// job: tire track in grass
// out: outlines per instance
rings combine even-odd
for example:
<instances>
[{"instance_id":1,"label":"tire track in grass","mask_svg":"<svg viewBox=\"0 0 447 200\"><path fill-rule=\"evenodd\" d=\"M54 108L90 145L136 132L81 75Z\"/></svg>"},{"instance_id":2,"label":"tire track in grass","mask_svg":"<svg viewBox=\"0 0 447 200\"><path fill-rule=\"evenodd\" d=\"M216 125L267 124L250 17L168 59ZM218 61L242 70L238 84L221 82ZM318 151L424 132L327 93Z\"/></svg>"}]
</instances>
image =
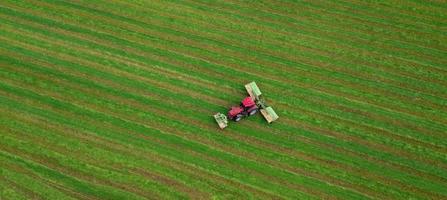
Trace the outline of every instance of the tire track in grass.
<instances>
[{"instance_id":1,"label":"tire track in grass","mask_svg":"<svg viewBox=\"0 0 447 200\"><path fill-rule=\"evenodd\" d=\"M176 181L167 178L158 174L152 172L148 170L145 170L140 168L139 168L132 169L133 172L139 175L152 179L169 186L172 187L176 188L176 190L183 193L188 194L188 198L193 199L209 199L210 197L209 195L205 196L203 194L197 193L194 189L190 188L186 188L180 183Z\"/></svg>"},{"instance_id":2,"label":"tire track in grass","mask_svg":"<svg viewBox=\"0 0 447 200\"><path fill-rule=\"evenodd\" d=\"M334 127L331 127L331 129L334 129ZM283 120L288 120L286 118ZM298 119L300 118L296 118L294 119ZM277 108L279 106L278 104ZM284 107L283 110L285 109ZM322 114L317 114L320 115ZM413 165L408 165L411 166ZM330 122L329 120L328 122ZM342 138L344 138L343 136ZM362 143L361 141L360 143ZM335 128L336 128L336 127L335 126ZM324 133L324 132L323 131L323 133Z\"/></svg>"},{"instance_id":3,"label":"tire track in grass","mask_svg":"<svg viewBox=\"0 0 447 200\"><path fill-rule=\"evenodd\" d=\"M361 155L358 157L364 157L365 155ZM286 139L288 138L283 138ZM324 147L323 145L322 147ZM369 154L365 154L367 155ZM375 162L377 162L376 160ZM313 128L313 130L314 130L314 129ZM301 146L301 145L300 144L300 146Z\"/></svg>"},{"instance_id":4,"label":"tire track in grass","mask_svg":"<svg viewBox=\"0 0 447 200\"><path fill-rule=\"evenodd\" d=\"M362 105L364 103L362 102L346 102L349 103L345 105L347 105L355 103L358 105ZM382 113L389 113L388 111L384 110L376 110L376 112L379 111ZM340 111L344 111L342 110L337 110L337 112ZM306 93L307 93L307 91L303 91ZM361 106L363 107L367 108L365 106ZM441 130L442 130L442 128L438 129ZM370 108L369 106L368 111ZM320 96L322 95L317 95ZM326 98L328 97L323 97ZM345 99L344 101L346 101ZM353 114L355 114L354 112ZM394 113L393 115L395 115Z\"/></svg>"}]
</instances>

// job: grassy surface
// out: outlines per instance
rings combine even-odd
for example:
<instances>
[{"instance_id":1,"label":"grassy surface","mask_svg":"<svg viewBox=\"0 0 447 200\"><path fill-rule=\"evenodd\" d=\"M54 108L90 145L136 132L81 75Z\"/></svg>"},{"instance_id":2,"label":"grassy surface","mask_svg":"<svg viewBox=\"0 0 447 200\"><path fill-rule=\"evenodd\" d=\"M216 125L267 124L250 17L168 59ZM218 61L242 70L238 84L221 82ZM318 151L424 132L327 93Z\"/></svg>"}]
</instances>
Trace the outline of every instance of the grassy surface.
<instances>
[{"instance_id":1,"label":"grassy surface","mask_svg":"<svg viewBox=\"0 0 447 200\"><path fill-rule=\"evenodd\" d=\"M447 110L447 7L443 2L403 1L272 1L258 2L230 1L75 1L1 1L0 7L0 199L189 199L447 199ZM248 118L221 131L211 116L216 112L224 112L246 95L243 84L255 80L280 117L279 122L269 125L259 116Z\"/></svg>"}]
</instances>

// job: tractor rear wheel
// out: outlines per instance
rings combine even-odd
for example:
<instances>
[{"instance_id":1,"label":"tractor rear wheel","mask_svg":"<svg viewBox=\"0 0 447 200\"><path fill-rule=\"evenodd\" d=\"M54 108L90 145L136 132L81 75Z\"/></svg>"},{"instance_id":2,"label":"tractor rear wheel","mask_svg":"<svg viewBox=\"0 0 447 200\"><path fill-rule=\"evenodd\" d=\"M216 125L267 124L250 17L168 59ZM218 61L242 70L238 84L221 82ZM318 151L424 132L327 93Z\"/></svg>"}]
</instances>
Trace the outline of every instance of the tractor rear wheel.
<instances>
[{"instance_id":1,"label":"tractor rear wheel","mask_svg":"<svg viewBox=\"0 0 447 200\"><path fill-rule=\"evenodd\" d=\"M258 109L254 109L252 110L247 114L250 116L251 116L257 113Z\"/></svg>"},{"instance_id":2,"label":"tractor rear wheel","mask_svg":"<svg viewBox=\"0 0 447 200\"><path fill-rule=\"evenodd\" d=\"M237 122L241 120L243 116L244 115L239 114L235 116L234 121Z\"/></svg>"}]
</instances>

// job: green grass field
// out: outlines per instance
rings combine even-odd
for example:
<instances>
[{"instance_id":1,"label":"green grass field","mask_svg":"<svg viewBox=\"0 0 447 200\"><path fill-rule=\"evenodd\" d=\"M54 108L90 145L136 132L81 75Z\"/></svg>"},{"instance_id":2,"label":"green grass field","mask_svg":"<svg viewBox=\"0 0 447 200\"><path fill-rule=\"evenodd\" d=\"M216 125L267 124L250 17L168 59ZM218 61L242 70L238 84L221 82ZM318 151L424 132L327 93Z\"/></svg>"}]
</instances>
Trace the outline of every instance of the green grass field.
<instances>
[{"instance_id":1,"label":"green grass field","mask_svg":"<svg viewBox=\"0 0 447 200\"><path fill-rule=\"evenodd\" d=\"M447 5L445 1L396 0L388 1L335 0L283 1L155 1L139 0L9 1L0 1L0 199L324 199L447 199ZM260 114L229 125L225 130L220 130L212 117L215 112L225 112L246 96L244 84L255 80L268 101L281 118L269 126Z\"/></svg>"}]
</instances>

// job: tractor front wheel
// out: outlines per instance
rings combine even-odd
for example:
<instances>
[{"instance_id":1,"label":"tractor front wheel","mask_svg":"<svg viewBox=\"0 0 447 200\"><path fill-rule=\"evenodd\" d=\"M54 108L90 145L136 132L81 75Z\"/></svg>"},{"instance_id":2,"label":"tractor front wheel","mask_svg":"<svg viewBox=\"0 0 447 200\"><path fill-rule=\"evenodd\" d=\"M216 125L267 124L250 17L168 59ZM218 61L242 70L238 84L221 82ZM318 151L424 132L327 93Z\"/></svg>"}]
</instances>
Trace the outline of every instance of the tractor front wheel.
<instances>
[{"instance_id":1,"label":"tractor front wheel","mask_svg":"<svg viewBox=\"0 0 447 200\"><path fill-rule=\"evenodd\" d=\"M257 113L258 109L254 109L252 110L247 114L250 116L251 116Z\"/></svg>"}]
</instances>

